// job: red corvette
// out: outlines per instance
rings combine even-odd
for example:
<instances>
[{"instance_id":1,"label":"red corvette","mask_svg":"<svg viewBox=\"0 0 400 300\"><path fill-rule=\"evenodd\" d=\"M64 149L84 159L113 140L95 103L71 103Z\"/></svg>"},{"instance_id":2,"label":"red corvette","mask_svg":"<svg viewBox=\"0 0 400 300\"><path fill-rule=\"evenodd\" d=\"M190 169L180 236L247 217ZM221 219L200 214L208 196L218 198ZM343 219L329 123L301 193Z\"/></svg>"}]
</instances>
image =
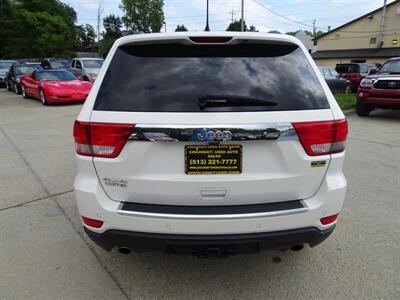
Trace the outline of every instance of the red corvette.
<instances>
[{"instance_id":1,"label":"red corvette","mask_svg":"<svg viewBox=\"0 0 400 300\"><path fill-rule=\"evenodd\" d=\"M64 70L38 70L33 72L31 76L21 76L21 89L23 97L26 98L30 97L38 99L45 105L53 103L76 102L81 102L85 101L92 87L92 83L78 80L72 73Z\"/></svg>"}]
</instances>

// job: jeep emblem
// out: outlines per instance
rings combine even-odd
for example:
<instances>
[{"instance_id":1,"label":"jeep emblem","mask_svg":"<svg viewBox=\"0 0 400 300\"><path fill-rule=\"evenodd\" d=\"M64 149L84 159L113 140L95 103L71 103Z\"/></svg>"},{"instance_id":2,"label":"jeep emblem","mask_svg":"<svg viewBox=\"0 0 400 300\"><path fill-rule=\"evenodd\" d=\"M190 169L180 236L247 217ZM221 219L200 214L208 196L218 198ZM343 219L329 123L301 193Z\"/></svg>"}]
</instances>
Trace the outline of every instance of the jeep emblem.
<instances>
[{"instance_id":1,"label":"jeep emblem","mask_svg":"<svg viewBox=\"0 0 400 300\"><path fill-rule=\"evenodd\" d=\"M203 141L230 141L232 138L232 133L229 131L223 131L219 130L213 131L215 130L203 128L200 133L197 134L197 136L198 140Z\"/></svg>"}]
</instances>

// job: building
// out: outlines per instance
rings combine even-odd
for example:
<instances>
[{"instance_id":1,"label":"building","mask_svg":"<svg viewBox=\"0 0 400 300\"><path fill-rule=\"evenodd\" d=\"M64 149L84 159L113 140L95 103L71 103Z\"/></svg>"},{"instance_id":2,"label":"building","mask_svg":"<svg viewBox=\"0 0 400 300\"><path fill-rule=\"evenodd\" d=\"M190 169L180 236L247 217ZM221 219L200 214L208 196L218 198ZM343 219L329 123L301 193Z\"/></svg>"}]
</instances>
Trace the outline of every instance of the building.
<instances>
[{"instance_id":1,"label":"building","mask_svg":"<svg viewBox=\"0 0 400 300\"><path fill-rule=\"evenodd\" d=\"M312 55L318 65L335 67L337 63L361 62L374 63L382 63L389 58L400 56L400 0L396 0L386 5L385 17L383 18L383 7L380 8L336 28L315 39L314 41L316 45L317 51ZM381 28L382 18L383 20L383 31L381 32Z\"/></svg>"}]
</instances>

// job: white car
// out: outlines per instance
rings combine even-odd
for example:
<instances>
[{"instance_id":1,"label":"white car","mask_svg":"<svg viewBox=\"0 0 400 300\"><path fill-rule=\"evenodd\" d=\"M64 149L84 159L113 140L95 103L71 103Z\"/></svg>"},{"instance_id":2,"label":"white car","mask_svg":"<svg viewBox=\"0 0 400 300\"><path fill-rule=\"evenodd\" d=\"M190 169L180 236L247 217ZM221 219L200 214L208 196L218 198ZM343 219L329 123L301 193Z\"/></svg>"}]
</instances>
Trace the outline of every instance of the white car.
<instances>
[{"instance_id":1,"label":"white car","mask_svg":"<svg viewBox=\"0 0 400 300\"><path fill-rule=\"evenodd\" d=\"M71 68L72 74L73 72L75 76L79 76L82 80L87 81L93 82L95 81L100 70L103 64L103 59L97 58L74 58L71 62Z\"/></svg>"},{"instance_id":2,"label":"white car","mask_svg":"<svg viewBox=\"0 0 400 300\"><path fill-rule=\"evenodd\" d=\"M78 171L74 184L78 208L87 234L96 243L108 251L117 246L120 252L155 250L204 256L209 254L222 255L256 251L268 247L300 249L304 243L315 247L333 232L345 197L346 179L342 172L347 134L347 121L314 62L300 41L290 36L273 34L220 32L127 35L115 42L74 125L74 133Z\"/></svg>"}]
</instances>

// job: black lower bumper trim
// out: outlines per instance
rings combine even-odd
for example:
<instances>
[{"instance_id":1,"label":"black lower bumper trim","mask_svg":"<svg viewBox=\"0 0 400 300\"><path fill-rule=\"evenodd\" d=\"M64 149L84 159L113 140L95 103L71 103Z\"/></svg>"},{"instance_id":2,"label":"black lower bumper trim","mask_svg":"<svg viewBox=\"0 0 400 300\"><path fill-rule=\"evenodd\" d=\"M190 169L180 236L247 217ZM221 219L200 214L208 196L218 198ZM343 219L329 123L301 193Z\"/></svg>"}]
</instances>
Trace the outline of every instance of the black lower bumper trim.
<instances>
[{"instance_id":1,"label":"black lower bumper trim","mask_svg":"<svg viewBox=\"0 0 400 300\"><path fill-rule=\"evenodd\" d=\"M102 233L92 232L85 227L86 234L99 246L109 251L115 247L126 247L138 252L148 251L160 251L164 252L194 254L197 255L210 253L227 254L257 252L262 249L267 248L285 248L294 246L300 244L308 244L312 247L317 245L326 239L334 231L335 225L325 230L320 230L313 227L281 231L262 233L241 234L227 235L190 235L145 233L117 230L109 230Z\"/></svg>"},{"instance_id":2,"label":"black lower bumper trim","mask_svg":"<svg viewBox=\"0 0 400 300\"><path fill-rule=\"evenodd\" d=\"M123 203L121 210L125 211L153 213L168 214L200 215L213 215L258 213L275 212L287 210L292 210L304 208L304 206L300 200L269 203L245 205L229 205L197 206L164 205L134 203L128 202Z\"/></svg>"}]
</instances>

